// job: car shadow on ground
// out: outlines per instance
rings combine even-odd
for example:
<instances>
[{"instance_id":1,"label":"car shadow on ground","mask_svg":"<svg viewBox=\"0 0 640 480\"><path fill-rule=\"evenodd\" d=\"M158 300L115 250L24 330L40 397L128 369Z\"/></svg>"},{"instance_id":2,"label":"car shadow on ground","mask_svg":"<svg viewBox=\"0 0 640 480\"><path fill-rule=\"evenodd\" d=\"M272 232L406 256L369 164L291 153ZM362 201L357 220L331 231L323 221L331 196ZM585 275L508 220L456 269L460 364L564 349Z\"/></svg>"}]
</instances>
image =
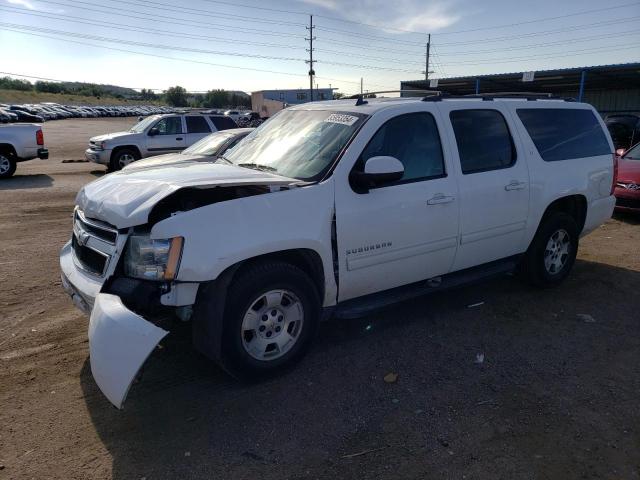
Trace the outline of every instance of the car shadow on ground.
<instances>
[{"instance_id":1,"label":"car shadow on ground","mask_svg":"<svg viewBox=\"0 0 640 480\"><path fill-rule=\"evenodd\" d=\"M640 213L620 212L614 212L613 218L619 221L633 225L640 225Z\"/></svg>"},{"instance_id":2,"label":"car shadow on ground","mask_svg":"<svg viewBox=\"0 0 640 480\"><path fill-rule=\"evenodd\" d=\"M625 436L623 425L640 425L635 393L640 389L640 365L635 360L640 350L640 327L628 312L640 310L638 295L628 296L640 288L640 272L577 260L573 274L557 289L536 291L510 276L404 303L359 320L324 322L314 347L298 366L277 377L253 384L237 383L191 348L189 324L181 324L148 359L141 381L132 386L124 411L113 408L94 384L87 359L80 378L85 400L98 435L113 457L113 478L415 478L429 476L461 478L463 474L483 478L607 476L612 468L634 468L632 459L638 447L638 437ZM400 373L397 383L385 383L382 377L389 372Z\"/></svg>"},{"instance_id":3,"label":"car shadow on ground","mask_svg":"<svg viewBox=\"0 0 640 480\"><path fill-rule=\"evenodd\" d=\"M22 175L18 174L9 178L0 180L0 191L7 190L29 189L38 188L46 188L53 185L53 178L48 175L44 174Z\"/></svg>"},{"instance_id":4,"label":"car shadow on ground","mask_svg":"<svg viewBox=\"0 0 640 480\"><path fill-rule=\"evenodd\" d=\"M89 172L92 175L99 178L107 174L108 172L105 170L93 170Z\"/></svg>"}]
</instances>

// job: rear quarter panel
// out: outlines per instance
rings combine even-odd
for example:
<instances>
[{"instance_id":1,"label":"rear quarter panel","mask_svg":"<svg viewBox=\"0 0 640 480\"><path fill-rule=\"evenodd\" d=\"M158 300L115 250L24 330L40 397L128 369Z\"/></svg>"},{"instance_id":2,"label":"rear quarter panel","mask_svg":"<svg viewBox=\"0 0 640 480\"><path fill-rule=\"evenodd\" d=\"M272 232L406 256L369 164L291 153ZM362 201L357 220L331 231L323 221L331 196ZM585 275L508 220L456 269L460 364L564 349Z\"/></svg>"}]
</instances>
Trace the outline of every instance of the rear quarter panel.
<instances>
[{"instance_id":1,"label":"rear quarter panel","mask_svg":"<svg viewBox=\"0 0 640 480\"><path fill-rule=\"evenodd\" d=\"M526 234L530 242L533 238L546 209L554 201L560 198L573 195L583 195L587 202L587 218L581 235L587 234L611 216L616 199L610 194L613 177L613 144L609 134L600 116L591 105L585 104L551 100L540 100L524 105L520 102L510 101L505 102L509 107L513 124L517 130L525 151L530 173L530 212ZM584 109L592 111L602 128L611 150L611 154L556 161L544 161L517 113L518 108Z\"/></svg>"}]
</instances>

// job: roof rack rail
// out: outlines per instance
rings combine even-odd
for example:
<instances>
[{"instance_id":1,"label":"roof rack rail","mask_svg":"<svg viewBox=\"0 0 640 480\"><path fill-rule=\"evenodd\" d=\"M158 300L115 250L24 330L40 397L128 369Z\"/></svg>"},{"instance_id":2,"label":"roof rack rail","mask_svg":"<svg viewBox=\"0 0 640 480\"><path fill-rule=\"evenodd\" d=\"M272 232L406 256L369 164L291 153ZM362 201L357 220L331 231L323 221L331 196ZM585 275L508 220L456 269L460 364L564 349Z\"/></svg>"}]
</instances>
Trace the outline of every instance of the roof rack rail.
<instances>
[{"instance_id":1,"label":"roof rack rail","mask_svg":"<svg viewBox=\"0 0 640 480\"><path fill-rule=\"evenodd\" d=\"M434 90L418 89L407 89L403 90L390 90L380 91L368 92L361 94L356 94L346 98L351 99L356 99L356 106L367 104L366 98L375 98L374 96L379 94L394 93L409 93L407 92L416 93L433 93L434 95L442 93L439 91Z\"/></svg>"},{"instance_id":2,"label":"roof rack rail","mask_svg":"<svg viewBox=\"0 0 640 480\"><path fill-rule=\"evenodd\" d=\"M422 101L440 101L444 99L480 99L484 101L492 101L498 99L507 99L511 98L516 99L524 99L528 101L534 101L542 99L561 100L569 102L576 101L573 98L556 96L550 93L526 92L495 92L497 93L480 94L452 95L444 93L439 95L427 96L422 99Z\"/></svg>"}]
</instances>

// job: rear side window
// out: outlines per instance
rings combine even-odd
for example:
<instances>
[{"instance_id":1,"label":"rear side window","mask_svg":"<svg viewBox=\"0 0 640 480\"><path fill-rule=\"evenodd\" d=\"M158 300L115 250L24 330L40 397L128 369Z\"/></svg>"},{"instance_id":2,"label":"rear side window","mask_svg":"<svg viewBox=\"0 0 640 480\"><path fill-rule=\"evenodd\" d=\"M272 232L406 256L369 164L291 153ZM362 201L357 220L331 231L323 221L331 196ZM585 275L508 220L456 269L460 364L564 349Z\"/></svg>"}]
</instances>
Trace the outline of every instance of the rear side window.
<instances>
[{"instance_id":1,"label":"rear side window","mask_svg":"<svg viewBox=\"0 0 640 480\"><path fill-rule=\"evenodd\" d=\"M210 133L211 131L209 126L204 117L196 116L186 116L187 129L188 133Z\"/></svg>"},{"instance_id":2,"label":"rear side window","mask_svg":"<svg viewBox=\"0 0 640 480\"><path fill-rule=\"evenodd\" d=\"M222 116L211 116L210 119L215 126L217 130L224 130L233 128L237 128L237 124L230 117Z\"/></svg>"},{"instance_id":3,"label":"rear side window","mask_svg":"<svg viewBox=\"0 0 640 480\"><path fill-rule=\"evenodd\" d=\"M495 110L459 110L450 112L450 117L455 135L463 174L468 174L511 167L515 162L516 153L513 141L505 120L502 114Z\"/></svg>"},{"instance_id":4,"label":"rear side window","mask_svg":"<svg viewBox=\"0 0 640 480\"><path fill-rule=\"evenodd\" d=\"M517 109L517 114L535 145L541 157L546 161L556 161L611 154L611 149L601 126L591 110L577 109L548 109Z\"/></svg>"}]
</instances>

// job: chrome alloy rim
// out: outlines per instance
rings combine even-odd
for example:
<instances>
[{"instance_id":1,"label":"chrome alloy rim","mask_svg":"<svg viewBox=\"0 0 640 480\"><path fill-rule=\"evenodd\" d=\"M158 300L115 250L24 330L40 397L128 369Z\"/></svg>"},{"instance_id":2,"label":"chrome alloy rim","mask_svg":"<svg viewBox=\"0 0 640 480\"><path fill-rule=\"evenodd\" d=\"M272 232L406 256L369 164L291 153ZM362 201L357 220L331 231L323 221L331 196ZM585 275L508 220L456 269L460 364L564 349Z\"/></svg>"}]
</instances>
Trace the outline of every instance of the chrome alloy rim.
<instances>
[{"instance_id":1,"label":"chrome alloy rim","mask_svg":"<svg viewBox=\"0 0 640 480\"><path fill-rule=\"evenodd\" d=\"M244 349L254 359L262 361L272 361L286 354L296 343L300 336L304 319L304 312L302 303L295 294L287 290L271 290L261 295L252 302L243 319L241 335Z\"/></svg>"},{"instance_id":2,"label":"chrome alloy rim","mask_svg":"<svg viewBox=\"0 0 640 480\"><path fill-rule=\"evenodd\" d=\"M133 156L129 154L124 154L119 157L119 164L121 168L126 166L133 162L135 160Z\"/></svg>"},{"instance_id":3,"label":"chrome alloy rim","mask_svg":"<svg viewBox=\"0 0 640 480\"><path fill-rule=\"evenodd\" d=\"M563 228L555 232L550 238L546 246L544 254L544 262L546 271L551 274L557 274L565 265L569 256L569 248L570 246L569 235Z\"/></svg>"},{"instance_id":4,"label":"chrome alloy rim","mask_svg":"<svg viewBox=\"0 0 640 480\"><path fill-rule=\"evenodd\" d=\"M2 174L6 174L10 169L11 165L9 159L3 155L0 155L0 175Z\"/></svg>"}]
</instances>

